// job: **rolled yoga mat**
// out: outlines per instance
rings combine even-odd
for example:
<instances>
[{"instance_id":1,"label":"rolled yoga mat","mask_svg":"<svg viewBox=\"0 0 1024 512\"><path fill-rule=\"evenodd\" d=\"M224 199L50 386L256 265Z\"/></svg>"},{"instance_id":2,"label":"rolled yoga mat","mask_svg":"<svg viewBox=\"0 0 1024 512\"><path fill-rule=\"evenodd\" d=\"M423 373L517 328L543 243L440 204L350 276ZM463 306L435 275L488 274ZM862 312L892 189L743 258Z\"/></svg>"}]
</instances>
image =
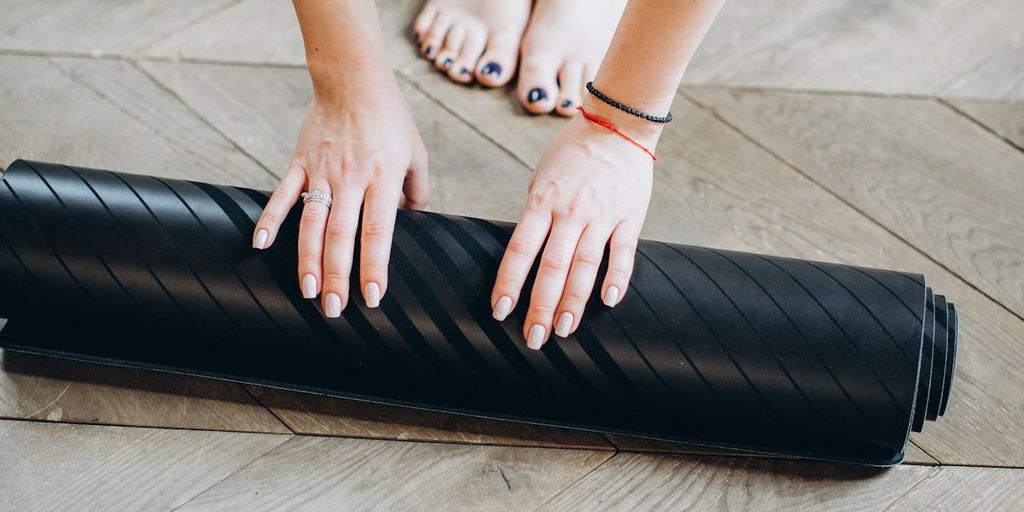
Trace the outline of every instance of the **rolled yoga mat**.
<instances>
[{"instance_id":1,"label":"rolled yoga mat","mask_svg":"<svg viewBox=\"0 0 1024 512\"><path fill-rule=\"evenodd\" d=\"M301 299L296 276L297 208L269 251L252 250L250 236L269 194L246 189L17 160L5 173L0 195L0 316L10 319L0 335L0 346L12 350L133 367L156 369L447 412L693 443L706 446L873 465L900 463L909 432L942 414L948 401L956 353L956 308L927 287L922 275L641 240L629 293L615 309L602 306L595 292L577 333L569 339L552 339L540 352L527 349L520 334L527 300L503 324L492 320L488 295L513 224L415 211L398 211L387 294L378 310L353 299L341 319L326 319L315 301Z\"/></svg>"}]
</instances>

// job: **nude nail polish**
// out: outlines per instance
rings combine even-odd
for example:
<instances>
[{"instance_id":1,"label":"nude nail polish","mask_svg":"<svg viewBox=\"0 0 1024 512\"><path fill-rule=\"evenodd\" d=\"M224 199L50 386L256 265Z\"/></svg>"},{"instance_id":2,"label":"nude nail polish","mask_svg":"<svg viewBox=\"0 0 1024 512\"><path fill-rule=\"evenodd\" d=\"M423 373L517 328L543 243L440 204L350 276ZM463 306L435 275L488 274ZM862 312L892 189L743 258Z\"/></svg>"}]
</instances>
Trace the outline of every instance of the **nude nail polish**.
<instances>
[{"instance_id":1,"label":"nude nail polish","mask_svg":"<svg viewBox=\"0 0 1024 512\"><path fill-rule=\"evenodd\" d=\"M269 236L269 232L265 229L260 229L257 233L254 241L253 246L256 249L262 250L266 248Z\"/></svg>"},{"instance_id":2,"label":"nude nail polish","mask_svg":"<svg viewBox=\"0 0 1024 512\"><path fill-rule=\"evenodd\" d=\"M496 302L494 306L492 315L495 320L504 321L512 310L512 301L510 297L506 296L501 296Z\"/></svg>"},{"instance_id":3,"label":"nude nail polish","mask_svg":"<svg viewBox=\"0 0 1024 512\"><path fill-rule=\"evenodd\" d=\"M543 326L539 324L535 324L528 330L527 345L530 349L536 350L540 350L544 343L545 339L545 330Z\"/></svg>"},{"instance_id":4,"label":"nude nail polish","mask_svg":"<svg viewBox=\"0 0 1024 512\"><path fill-rule=\"evenodd\" d=\"M555 332L559 337L566 338L570 335L570 331L573 321L573 315L568 312L563 312L559 317L555 328Z\"/></svg>"},{"instance_id":5,"label":"nude nail polish","mask_svg":"<svg viewBox=\"0 0 1024 512\"><path fill-rule=\"evenodd\" d=\"M340 296L335 293L328 293L325 298L325 315L329 318L338 318L341 314L341 301Z\"/></svg>"},{"instance_id":6,"label":"nude nail polish","mask_svg":"<svg viewBox=\"0 0 1024 512\"><path fill-rule=\"evenodd\" d=\"M379 285L375 282L371 282L366 285L364 289L364 297L368 308L375 308L379 307L381 299L381 293Z\"/></svg>"},{"instance_id":7,"label":"nude nail polish","mask_svg":"<svg viewBox=\"0 0 1024 512\"><path fill-rule=\"evenodd\" d=\"M613 307L618 303L619 297L620 292L618 286L609 286L605 293L603 300L604 304L609 307Z\"/></svg>"},{"instance_id":8,"label":"nude nail polish","mask_svg":"<svg viewBox=\"0 0 1024 512\"><path fill-rule=\"evenodd\" d=\"M301 281L301 291L304 299L314 299L317 295L317 282L315 276L311 274L306 274Z\"/></svg>"}]
</instances>

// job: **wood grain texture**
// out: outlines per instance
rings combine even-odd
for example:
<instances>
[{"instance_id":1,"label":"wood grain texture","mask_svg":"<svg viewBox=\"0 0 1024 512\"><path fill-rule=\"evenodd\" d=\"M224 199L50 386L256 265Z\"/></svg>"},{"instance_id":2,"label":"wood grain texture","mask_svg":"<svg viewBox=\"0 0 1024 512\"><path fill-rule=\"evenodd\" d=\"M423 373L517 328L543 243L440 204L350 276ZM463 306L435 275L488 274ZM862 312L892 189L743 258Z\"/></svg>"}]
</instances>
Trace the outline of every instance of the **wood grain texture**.
<instances>
[{"instance_id":1,"label":"wood grain texture","mask_svg":"<svg viewBox=\"0 0 1024 512\"><path fill-rule=\"evenodd\" d=\"M460 415L426 411L316 395L291 392L255 386L250 386L253 395L269 408L293 431L300 434L382 439L510 446L529 446L613 450L613 446L598 434L574 430L468 417Z\"/></svg>"},{"instance_id":2,"label":"wood grain texture","mask_svg":"<svg viewBox=\"0 0 1024 512\"><path fill-rule=\"evenodd\" d=\"M678 456L618 453L614 458L563 491L539 509L554 511L566 510L611 511L643 510L647 511L690 510L853 510L859 511L882 510L937 468L918 466L900 466L886 470L821 463L708 456Z\"/></svg>"},{"instance_id":3,"label":"wood grain texture","mask_svg":"<svg viewBox=\"0 0 1024 512\"><path fill-rule=\"evenodd\" d=\"M452 445L297 436L190 501L181 511L201 510L208 511L245 509L251 511L282 510L292 511L311 510L531 510L611 457L613 453L590 450L557 450L538 448Z\"/></svg>"},{"instance_id":4,"label":"wood grain texture","mask_svg":"<svg viewBox=\"0 0 1024 512\"><path fill-rule=\"evenodd\" d=\"M936 471L930 472L928 476L888 509L893 511L918 512L975 510L996 511L1019 511L1024 501L1024 470L1014 469L956 467L941 467Z\"/></svg>"},{"instance_id":5,"label":"wood grain texture","mask_svg":"<svg viewBox=\"0 0 1024 512\"><path fill-rule=\"evenodd\" d=\"M129 63L124 61L0 55L0 66L4 69L5 79L0 82L0 110L3 114L3 135L0 139L0 164L4 167L17 158L53 161L88 167L110 168L143 174L265 187L274 185L273 177L192 113L183 104Z\"/></svg>"},{"instance_id":6,"label":"wood grain texture","mask_svg":"<svg viewBox=\"0 0 1024 512\"><path fill-rule=\"evenodd\" d=\"M766 93L703 89L692 92L692 97L839 196L1019 314L1024 316L1024 231L1020 228L1024 213L1024 155L944 105L928 100L813 95L798 93Z\"/></svg>"},{"instance_id":7,"label":"wood grain texture","mask_svg":"<svg viewBox=\"0 0 1024 512\"><path fill-rule=\"evenodd\" d=\"M275 0L243 0L168 37L146 50L145 54L150 57L210 61L305 66L305 55L301 35L292 3ZM416 56L416 49L411 41L411 23L422 2L415 0L384 0L376 2L379 17L386 39L386 44L393 64L400 65Z\"/></svg>"},{"instance_id":8,"label":"wood grain texture","mask_svg":"<svg viewBox=\"0 0 1024 512\"><path fill-rule=\"evenodd\" d=\"M957 100L950 100L949 103L969 117L985 126L1024 152L1024 102L1014 103Z\"/></svg>"},{"instance_id":9,"label":"wood grain texture","mask_svg":"<svg viewBox=\"0 0 1024 512\"><path fill-rule=\"evenodd\" d=\"M15 50L35 52L62 52L92 55L130 55L160 38L190 25L196 21L229 5L232 0L186 0L171 2L160 0L142 0L127 2L104 0L0 0L0 50ZM5 73L5 80L17 75Z\"/></svg>"},{"instance_id":10,"label":"wood grain texture","mask_svg":"<svg viewBox=\"0 0 1024 512\"><path fill-rule=\"evenodd\" d=\"M956 381L947 414L938 422L928 424L923 434L915 434L913 441L941 463L1024 466L1024 382L1024 322L859 212L851 208L684 97L678 97L674 109L677 120L669 125L657 148L662 158L656 165L654 190L643 234L649 238L700 245L925 273L933 287L957 303L960 313L960 343ZM546 143L563 121L534 118L523 114L502 95L456 93L460 88L412 63L402 71L433 98L443 98L452 111L530 165L536 162ZM888 145L892 159L904 158L900 145Z\"/></svg>"},{"instance_id":11,"label":"wood grain texture","mask_svg":"<svg viewBox=\"0 0 1024 512\"><path fill-rule=\"evenodd\" d=\"M662 441L633 437L614 435L607 435L606 438L619 450L627 452L674 454L705 455L748 457L766 457L761 455L746 452L706 447L691 444ZM913 443L913 435L911 441L906 446L904 464L929 465L939 465L938 461L925 452Z\"/></svg>"},{"instance_id":12,"label":"wood grain texture","mask_svg":"<svg viewBox=\"0 0 1024 512\"><path fill-rule=\"evenodd\" d=\"M239 385L195 377L83 363L0 350L0 417L79 423L282 433L289 433L288 429Z\"/></svg>"},{"instance_id":13,"label":"wood grain texture","mask_svg":"<svg viewBox=\"0 0 1024 512\"><path fill-rule=\"evenodd\" d=\"M218 65L150 62L144 64L145 69L172 90L222 132L274 172L283 175L290 163L299 126L312 95L308 75L302 70ZM429 210L503 220L514 220L525 197L528 175L521 163L440 106L402 78L399 83L416 120L421 135L430 153L431 185L432 199Z\"/></svg>"},{"instance_id":14,"label":"wood grain texture","mask_svg":"<svg viewBox=\"0 0 1024 512\"><path fill-rule=\"evenodd\" d=\"M696 55L684 80L689 84L758 88L771 88L925 95L941 94L1001 100L1020 100L1023 94L1024 64L1019 57L1024 47L1024 41L1017 36L1024 13L1024 4L1014 0L998 0L981 4L968 0L926 0L904 2L845 0L818 2L795 0L772 0L727 3Z\"/></svg>"},{"instance_id":15,"label":"wood grain texture","mask_svg":"<svg viewBox=\"0 0 1024 512\"><path fill-rule=\"evenodd\" d=\"M21 512L63 510L171 510L243 467L290 437L278 435L52 424L0 420L0 510Z\"/></svg>"}]
</instances>

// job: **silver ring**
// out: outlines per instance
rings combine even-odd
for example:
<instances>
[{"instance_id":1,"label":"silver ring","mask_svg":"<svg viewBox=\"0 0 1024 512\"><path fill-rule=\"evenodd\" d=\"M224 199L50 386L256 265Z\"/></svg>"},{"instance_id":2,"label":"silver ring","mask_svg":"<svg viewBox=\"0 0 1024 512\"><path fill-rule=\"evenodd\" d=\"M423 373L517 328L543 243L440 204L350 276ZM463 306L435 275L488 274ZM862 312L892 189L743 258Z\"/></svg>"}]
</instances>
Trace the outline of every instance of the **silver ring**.
<instances>
[{"instance_id":1,"label":"silver ring","mask_svg":"<svg viewBox=\"0 0 1024 512\"><path fill-rule=\"evenodd\" d=\"M311 202L315 202L323 204L329 208L332 206L333 200L331 194L327 192L316 190L309 190L311 191L301 193L301 197L304 205Z\"/></svg>"}]
</instances>

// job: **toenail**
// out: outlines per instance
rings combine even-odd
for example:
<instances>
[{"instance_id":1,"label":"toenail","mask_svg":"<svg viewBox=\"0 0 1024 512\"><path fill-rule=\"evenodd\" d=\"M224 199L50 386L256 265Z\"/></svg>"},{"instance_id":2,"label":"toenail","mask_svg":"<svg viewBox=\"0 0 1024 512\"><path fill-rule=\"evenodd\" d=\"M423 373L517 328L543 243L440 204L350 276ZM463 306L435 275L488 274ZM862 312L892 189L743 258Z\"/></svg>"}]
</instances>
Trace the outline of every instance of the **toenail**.
<instances>
[{"instance_id":1,"label":"toenail","mask_svg":"<svg viewBox=\"0 0 1024 512\"><path fill-rule=\"evenodd\" d=\"M469 74L470 72L468 68L462 67L459 72L460 75L464 76Z\"/></svg>"},{"instance_id":2,"label":"toenail","mask_svg":"<svg viewBox=\"0 0 1024 512\"><path fill-rule=\"evenodd\" d=\"M529 103L533 103L547 99L547 94L545 90L541 88L532 88L528 93L527 99Z\"/></svg>"},{"instance_id":3,"label":"toenail","mask_svg":"<svg viewBox=\"0 0 1024 512\"><path fill-rule=\"evenodd\" d=\"M449 69L454 64L454 60L451 58L445 58L442 63L442 67L446 69Z\"/></svg>"},{"instance_id":4,"label":"toenail","mask_svg":"<svg viewBox=\"0 0 1024 512\"><path fill-rule=\"evenodd\" d=\"M570 108L573 104L572 100L566 99L561 103L561 107L564 108Z\"/></svg>"},{"instance_id":5,"label":"toenail","mask_svg":"<svg viewBox=\"0 0 1024 512\"><path fill-rule=\"evenodd\" d=\"M428 46L425 51L425 52L428 57L432 57L434 52L434 48L432 46Z\"/></svg>"},{"instance_id":6,"label":"toenail","mask_svg":"<svg viewBox=\"0 0 1024 512\"><path fill-rule=\"evenodd\" d=\"M487 76L491 76L495 78L499 77L501 75L502 69L501 65L495 62L489 62L481 69L481 73Z\"/></svg>"},{"instance_id":7,"label":"toenail","mask_svg":"<svg viewBox=\"0 0 1024 512\"><path fill-rule=\"evenodd\" d=\"M414 32L413 35L414 41L419 42L420 38L420 36L419 32Z\"/></svg>"}]
</instances>

